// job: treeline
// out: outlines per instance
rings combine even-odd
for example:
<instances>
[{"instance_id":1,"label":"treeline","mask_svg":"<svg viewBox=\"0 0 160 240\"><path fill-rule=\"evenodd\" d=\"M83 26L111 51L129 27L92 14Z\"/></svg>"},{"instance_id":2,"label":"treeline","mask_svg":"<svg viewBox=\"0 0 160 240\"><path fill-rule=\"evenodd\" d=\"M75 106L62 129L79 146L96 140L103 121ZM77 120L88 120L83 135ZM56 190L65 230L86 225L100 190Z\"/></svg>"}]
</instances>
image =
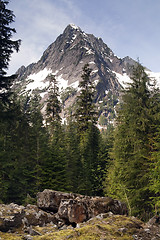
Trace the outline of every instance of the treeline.
<instances>
[{"instance_id":1,"label":"treeline","mask_svg":"<svg viewBox=\"0 0 160 240\"><path fill-rule=\"evenodd\" d=\"M9 102L4 104L1 101L0 134L0 188L1 194L0 199L4 202L14 202L21 203L27 200L27 194L34 198L36 193L46 188L50 188L56 190L73 192L90 195L103 195L103 184L105 177L105 172L108 153L108 149L100 132L96 125L97 121L97 114L93 103L94 91L90 77L91 69L85 64L83 71L82 80L79 86L81 89L80 94L77 98L77 104L75 113L69 116L66 125L62 124L60 115L61 109L61 104L59 101L59 93L55 76L50 75L48 78L50 79L50 89L46 109L45 123L43 123L43 118L40 109L40 97L36 94L30 98L26 98L26 101L18 102L14 94L9 97Z\"/></svg>"},{"instance_id":2,"label":"treeline","mask_svg":"<svg viewBox=\"0 0 160 240\"><path fill-rule=\"evenodd\" d=\"M147 76L144 67L138 64L133 70L132 82L128 86L123 92L122 97L117 112L116 124L114 132L114 138L111 156L113 160L110 161L110 165L107 171L106 186L106 191L110 196L115 197L124 201L127 203L131 215L137 215L147 219L153 210L157 212L160 210L160 154L160 133L159 129L160 123L160 90L156 87L156 83Z\"/></svg>"}]
</instances>

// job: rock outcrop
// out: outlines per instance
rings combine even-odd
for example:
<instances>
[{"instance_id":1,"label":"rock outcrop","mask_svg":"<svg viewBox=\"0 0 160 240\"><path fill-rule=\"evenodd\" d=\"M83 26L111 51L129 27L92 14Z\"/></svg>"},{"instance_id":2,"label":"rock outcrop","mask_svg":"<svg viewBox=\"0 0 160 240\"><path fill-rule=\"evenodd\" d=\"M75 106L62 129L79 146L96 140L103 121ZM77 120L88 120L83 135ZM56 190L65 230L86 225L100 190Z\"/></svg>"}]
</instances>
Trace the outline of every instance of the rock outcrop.
<instances>
[{"instance_id":1,"label":"rock outcrop","mask_svg":"<svg viewBox=\"0 0 160 240\"><path fill-rule=\"evenodd\" d=\"M7 205L3 204L0 204L0 231L5 232L9 231L10 230L14 231L16 229L20 227L27 229L31 226L43 226L47 224L48 223L57 223L57 218L56 220L55 216L40 209L37 206L33 205L27 205L26 207L11 203L12 204Z\"/></svg>"},{"instance_id":2,"label":"rock outcrop","mask_svg":"<svg viewBox=\"0 0 160 240\"><path fill-rule=\"evenodd\" d=\"M136 218L134 217L127 217L128 211L126 205L117 200L115 200L109 197L95 197L79 195L80 194L65 193L46 189L44 191L37 194L37 206L35 205L20 206L12 203L7 205L3 204L0 204L0 239L11 239L15 240L22 239L30 240L51 239L55 239L59 240L72 238L73 239L107 239L117 239L133 239L138 240L142 239L149 240L155 240L160 239L160 234L159 215L152 218L149 222L145 224Z\"/></svg>"},{"instance_id":3,"label":"rock outcrop","mask_svg":"<svg viewBox=\"0 0 160 240\"><path fill-rule=\"evenodd\" d=\"M37 206L33 205L21 206L12 203L7 205L3 204L0 204L0 231L5 232L11 230L13 231L21 226L25 230L30 229L30 226L43 226L49 223L51 223L57 226L58 229L65 225L71 225L75 227L77 223L81 223L86 221L96 216L101 213L105 213L111 211L115 214L127 214L128 212L125 204L123 204L119 201L113 199L109 197L92 197L69 193L65 193L47 189L37 194Z\"/></svg>"},{"instance_id":4,"label":"rock outcrop","mask_svg":"<svg viewBox=\"0 0 160 240\"><path fill-rule=\"evenodd\" d=\"M8 205L0 204L0 231L2 231L6 232L11 229L13 228L17 228L21 226L23 218L24 218L25 214L24 207L12 203Z\"/></svg>"},{"instance_id":5,"label":"rock outcrop","mask_svg":"<svg viewBox=\"0 0 160 240\"><path fill-rule=\"evenodd\" d=\"M46 211L51 211L58 214L56 214L57 218L63 220L65 224L72 224L81 223L90 219L96 216L101 213L105 213L110 211L114 213L115 214L128 214L128 211L126 205L117 200L113 200L112 198L108 197L94 197L79 195L80 194L65 193L46 189L44 191L37 194L37 206L41 209L45 210Z\"/></svg>"}]
</instances>

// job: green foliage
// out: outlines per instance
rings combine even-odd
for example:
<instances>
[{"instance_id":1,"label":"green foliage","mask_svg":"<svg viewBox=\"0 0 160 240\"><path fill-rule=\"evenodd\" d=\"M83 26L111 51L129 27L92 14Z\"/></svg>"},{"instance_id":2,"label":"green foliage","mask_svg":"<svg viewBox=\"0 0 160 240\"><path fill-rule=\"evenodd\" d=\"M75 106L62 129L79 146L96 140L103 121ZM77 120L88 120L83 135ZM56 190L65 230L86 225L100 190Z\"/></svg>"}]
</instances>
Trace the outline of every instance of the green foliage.
<instances>
[{"instance_id":1,"label":"green foliage","mask_svg":"<svg viewBox=\"0 0 160 240\"><path fill-rule=\"evenodd\" d=\"M159 107L159 100L154 96L157 95L157 91L154 87L150 88L150 81L143 68L139 63L135 69L134 67L133 73L132 82L124 92L122 98L122 102L119 108L117 120L117 126L115 131L113 151L112 153L113 161L111 161L106 182L107 182L107 193L112 196L123 200L127 202L132 214L143 214L143 212L150 211L151 209L150 197L152 196L152 192L150 191L149 180L151 175L150 170L150 158L152 150L150 139L153 139L156 130L153 126L155 123L155 116L156 112Z\"/></svg>"},{"instance_id":2,"label":"green foliage","mask_svg":"<svg viewBox=\"0 0 160 240\"><path fill-rule=\"evenodd\" d=\"M100 148L101 150L100 144L101 140L100 133L96 125L97 121L97 113L95 110L95 105L93 101L94 97L94 88L90 74L91 74L91 70L88 64L86 64L83 69L82 80L79 85L80 89L80 94L77 98L77 106L75 114L76 123L77 127L77 133L79 141L78 145L79 149L79 171L78 178L79 182L78 187L78 192L82 194L93 195L102 195L103 193L102 185L105 167L105 161L100 153Z\"/></svg>"},{"instance_id":3,"label":"green foliage","mask_svg":"<svg viewBox=\"0 0 160 240\"><path fill-rule=\"evenodd\" d=\"M151 168L150 185L150 190L153 191L154 195L151 199L152 199L153 205L155 207L155 211L158 212L160 211L160 196L159 192L160 186L160 134L160 129L158 125L158 130L153 141L153 151L152 151L150 167Z\"/></svg>"},{"instance_id":4,"label":"green foliage","mask_svg":"<svg viewBox=\"0 0 160 240\"><path fill-rule=\"evenodd\" d=\"M66 128L65 129L65 139L64 137L65 147L66 165L66 177L67 187L67 191L75 192L79 193L78 192L80 181L80 176L81 166L79 150L79 139L77 131L77 127L75 122L72 117L69 117Z\"/></svg>"},{"instance_id":5,"label":"green foliage","mask_svg":"<svg viewBox=\"0 0 160 240\"><path fill-rule=\"evenodd\" d=\"M95 106L93 102L94 94L94 87L90 76L91 72L91 69L90 69L88 64L86 64L83 69L82 80L79 85L80 90L80 94L77 98L77 108L75 113L75 117L78 125L79 132L83 132L88 129L90 123L95 124L96 124L97 120L97 114L95 110Z\"/></svg>"},{"instance_id":6,"label":"green foliage","mask_svg":"<svg viewBox=\"0 0 160 240\"><path fill-rule=\"evenodd\" d=\"M37 98L31 100L27 107L27 112L17 100L16 102L16 96L12 96L9 105L1 105L0 118L0 139L1 143L0 154L0 179L1 199L5 202L9 202L13 201L19 203L21 203L28 193L29 194L34 195L40 188L39 175L40 177L40 168L41 162L44 157L43 154L47 138L46 132L43 126L42 121L42 117L39 110L36 106L38 103L35 104Z\"/></svg>"},{"instance_id":7,"label":"green foliage","mask_svg":"<svg viewBox=\"0 0 160 240\"><path fill-rule=\"evenodd\" d=\"M49 74L50 82L50 86L49 97L47 102L46 115L46 119L47 127L49 135L48 149L47 156L44 161L42 167L43 165L43 188L49 188L57 190L65 191L66 189L66 158L65 153L64 136L63 129L61 123L61 116L60 118L61 107L59 99L59 91L55 77L56 76L50 75Z\"/></svg>"},{"instance_id":8,"label":"green foliage","mask_svg":"<svg viewBox=\"0 0 160 240\"><path fill-rule=\"evenodd\" d=\"M20 40L15 41L11 40L12 34L16 32L17 31L13 28L10 28L9 26L13 21L14 23L14 17L15 17L12 11L8 9L7 8L8 1L5 1L1 0L0 3L0 16L1 14L0 23L1 27L0 44L0 76L6 74L5 70L3 69L7 69L9 63L10 57L10 56L13 52L13 50L19 51Z\"/></svg>"},{"instance_id":9,"label":"green foliage","mask_svg":"<svg viewBox=\"0 0 160 240\"><path fill-rule=\"evenodd\" d=\"M8 68L10 57L14 50L18 51L19 50L20 40L14 41L16 40L11 40L12 36L12 34L16 32L17 31L13 28L9 27L9 26L13 21L14 23L14 17L15 17L12 11L8 9L7 8L8 1L5 1L1 0L0 3L0 24L1 28L0 41L0 92L0 100L7 101L7 98L6 100L8 93L7 94L6 89L8 90L12 82L15 78L15 76L6 77L4 76L6 73L6 69Z\"/></svg>"},{"instance_id":10,"label":"green foliage","mask_svg":"<svg viewBox=\"0 0 160 240\"><path fill-rule=\"evenodd\" d=\"M61 94L62 105L63 104L64 106L65 101L70 97L74 96L76 94L77 90L75 88L71 87L67 87Z\"/></svg>"},{"instance_id":11,"label":"green foliage","mask_svg":"<svg viewBox=\"0 0 160 240\"><path fill-rule=\"evenodd\" d=\"M58 98L59 98L59 90L57 84L57 82L55 76L51 75L48 76L48 77L50 81L49 99L48 97L47 101L46 116L46 120L47 124L51 126L52 129L56 124L58 121L59 123L61 119L60 118L61 107L60 102Z\"/></svg>"}]
</instances>

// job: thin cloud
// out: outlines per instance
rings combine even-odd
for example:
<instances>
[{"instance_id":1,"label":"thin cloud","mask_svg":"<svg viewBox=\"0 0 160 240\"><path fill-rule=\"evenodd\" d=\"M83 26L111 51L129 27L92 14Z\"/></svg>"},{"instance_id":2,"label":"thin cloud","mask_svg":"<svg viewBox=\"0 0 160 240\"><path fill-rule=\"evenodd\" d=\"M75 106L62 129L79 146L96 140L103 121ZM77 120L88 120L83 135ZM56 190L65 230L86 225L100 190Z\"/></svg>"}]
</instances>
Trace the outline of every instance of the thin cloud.
<instances>
[{"instance_id":1,"label":"thin cloud","mask_svg":"<svg viewBox=\"0 0 160 240\"><path fill-rule=\"evenodd\" d=\"M15 35L15 39L22 39L22 45L18 54L14 54L10 63L10 73L14 73L22 64L25 65L32 63L32 60L37 61L41 56L43 52L63 31L69 23L73 23L79 26L83 30L88 33L92 33L97 37L101 37L106 44L113 50L115 54L121 57L129 56L135 59L139 57L143 64L152 70L159 69L160 58L158 54L160 37L159 28L160 23L159 12L160 4L159 0L134 0L136 1L125 0L121 1L117 0L94 0L90 1L82 0L32 0L10 0L9 6L16 16L14 25L17 31L17 35Z\"/></svg>"},{"instance_id":2,"label":"thin cloud","mask_svg":"<svg viewBox=\"0 0 160 240\"><path fill-rule=\"evenodd\" d=\"M14 6L10 5L18 19L18 23L15 22L15 27L17 31L15 38L19 38L22 39L22 44L20 48L20 53L14 53L11 59L10 65L8 73L12 73L16 71L21 65L27 65L39 59L45 49L53 42L69 23L73 22L73 18L69 12L74 10L74 14L79 15L78 11L70 1L62 0L63 4L63 8L60 6L56 5L52 2L48 0L43 1L37 0L23 0L14 10ZM64 2L66 3L64 6Z\"/></svg>"}]
</instances>

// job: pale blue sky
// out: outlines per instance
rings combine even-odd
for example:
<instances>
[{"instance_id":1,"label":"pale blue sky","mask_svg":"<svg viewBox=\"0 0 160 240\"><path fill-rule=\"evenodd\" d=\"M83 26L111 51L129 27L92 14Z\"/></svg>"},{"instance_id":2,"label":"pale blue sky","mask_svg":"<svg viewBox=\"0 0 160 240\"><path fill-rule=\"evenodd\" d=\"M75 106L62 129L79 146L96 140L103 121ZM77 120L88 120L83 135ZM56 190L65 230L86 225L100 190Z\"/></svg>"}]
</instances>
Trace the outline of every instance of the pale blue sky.
<instances>
[{"instance_id":1,"label":"pale blue sky","mask_svg":"<svg viewBox=\"0 0 160 240\"><path fill-rule=\"evenodd\" d=\"M12 10L16 16L13 26L16 28L17 34L14 35L14 39L20 38L22 42L19 53L14 53L10 65L9 74L13 73L22 65L26 66L31 63L38 61L44 51L63 31L68 24L73 23L78 26L87 33L92 33L97 37L101 37L105 43L109 46L116 55L122 58L126 56L129 56L135 59L139 58L141 63L150 69L155 72L160 72L160 0L10 0L8 8Z\"/></svg>"}]
</instances>

